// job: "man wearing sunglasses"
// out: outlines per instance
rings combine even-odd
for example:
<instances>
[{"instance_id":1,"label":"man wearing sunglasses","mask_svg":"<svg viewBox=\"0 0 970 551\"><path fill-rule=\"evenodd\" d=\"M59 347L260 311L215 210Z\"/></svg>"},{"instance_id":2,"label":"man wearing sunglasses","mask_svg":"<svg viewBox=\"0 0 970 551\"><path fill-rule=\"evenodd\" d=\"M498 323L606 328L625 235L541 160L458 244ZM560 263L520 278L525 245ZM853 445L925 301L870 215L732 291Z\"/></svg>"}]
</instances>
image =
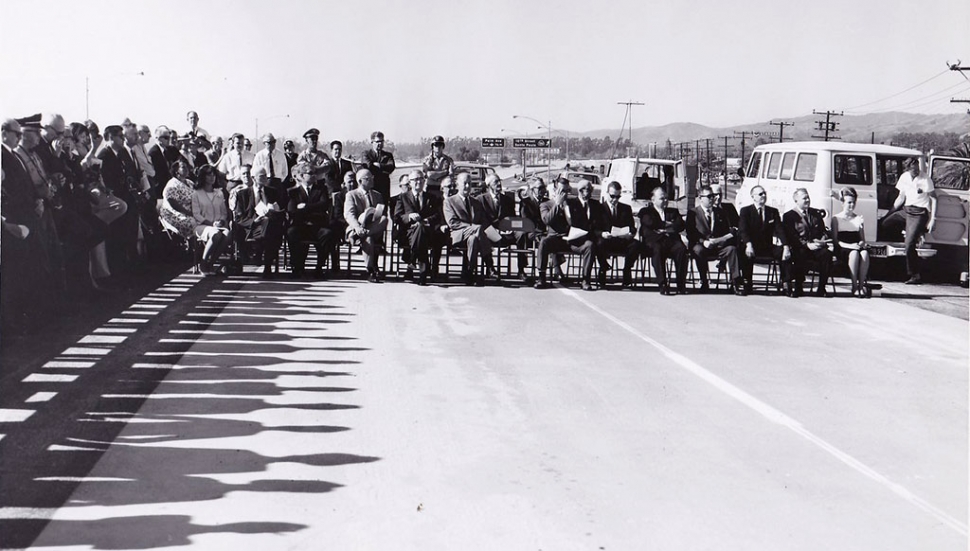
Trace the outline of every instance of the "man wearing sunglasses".
<instances>
[{"instance_id":1,"label":"man wearing sunglasses","mask_svg":"<svg viewBox=\"0 0 970 551\"><path fill-rule=\"evenodd\" d=\"M689 245L696 262L701 284L701 292L709 291L708 270L708 261L718 260L725 265L731 277L735 294L741 296L746 295L739 268L735 236L728 220L722 211L715 206L716 197L711 187L704 184L699 190L699 203L695 208L687 213L687 232Z\"/></svg>"},{"instance_id":2,"label":"man wearing sunglasses","mask_svg":"<svg viewBox=\"0 0 970 551\"><path fill-rule=\"evenodd\" d=\"M792 291L788 284L791 278L791 252L778 210L767 205L767 193L761 185L751 188L753 203L742 208L739 214L739 246L744 252L739 258L744 281L745 291L750 294L752 287L752 272L755 259L773 259L780 262L781 276L786 286L786 294L791 295Z\"/></svg>"},{"instance_id":3,"label":"man wearing sunglasses","mask_svg":"<svg viewBox=\"0 0 970 551\"><path fill-rule=\"evenodd\" d=\"M622 288L629 288L632 284L632 269L640 253L640 243L635 239L636 231L632 208L630 205L620 202L622 195L622 185L615 181L611 181L607 186L608 200L602 211L603 220L601 225L603 229L597 239L597 247L599 268L598 281L601 288L605 287L606 275L609 265L608 260L611 255L622 255L624 259L622 282Z\"/></svg>"}]
</instances>

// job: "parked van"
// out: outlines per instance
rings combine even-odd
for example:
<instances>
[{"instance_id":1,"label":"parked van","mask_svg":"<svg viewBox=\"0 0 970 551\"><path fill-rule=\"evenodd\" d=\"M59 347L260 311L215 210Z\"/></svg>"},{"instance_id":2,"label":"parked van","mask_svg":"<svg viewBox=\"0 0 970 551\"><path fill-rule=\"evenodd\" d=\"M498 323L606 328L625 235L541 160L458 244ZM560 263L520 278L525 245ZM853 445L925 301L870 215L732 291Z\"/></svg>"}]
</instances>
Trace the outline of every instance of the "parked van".
<instances>
[{"instance_id":1,"label":"parked van","mask_svg":"<svg viewBox=\"0 0 970 551\"><path fill-rule=\"evenodd\" d=\"M654 188L663 187L672 206L676 205L683 215L687 210L687 201L683 200L687 195L687 187L683 160L674 160L643 158L621 158L610 161L606 175L602 180L600 197L607 197L606 185L615 180L623 186L623 202L631 204L635 213L649 202L650 196Z\"/></svg>"},{"instance_id":2,"label":"parked van","mask_svg":"<svg viewBox=\"0 0 970 551\"><path fill-rule=\"evenodd\" d=\"M859 193L855 211L865 217L865 239L874 245L871 252L874 256L904 256L901 231L904 225L878 222L889 212L898 194L895 185L903 170L903 160L922 154L917 150L886 145L831 142L791 142L757 146L750 157L744 179L735 199L738 209L752 202L750 188L760 185L766 189L769 204L783 213L794 207L792 195L796 188L806 188L810 195L812 207L826 210L826 225L831 228L831 216L841 211L840 191L851 186ZM970 223L970 159L934 155L929 158L930 176L936 185L938 205L934 231L926 237L925 243L932 246L920 251L921 256L932 256L940 246L957 247L959 255L967 255Z\"/></svg>"}]
</instances>

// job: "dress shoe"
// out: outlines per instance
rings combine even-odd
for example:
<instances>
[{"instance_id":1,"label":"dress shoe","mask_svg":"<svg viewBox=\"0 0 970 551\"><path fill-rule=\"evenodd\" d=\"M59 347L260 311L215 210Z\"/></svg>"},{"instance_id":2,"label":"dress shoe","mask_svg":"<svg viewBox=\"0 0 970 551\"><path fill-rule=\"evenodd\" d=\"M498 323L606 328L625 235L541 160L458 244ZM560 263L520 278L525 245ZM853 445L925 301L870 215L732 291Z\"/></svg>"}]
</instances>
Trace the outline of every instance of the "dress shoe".
<instances>
[{"instance_id":1,"label":"dress shoe","mask_svg":"<svg viewBox=\"0 0 970 551\"><path fill-rule=\"evenodd\" d=\"M585 280L584 280L581 285L581 289L585 291L590 291L594 290L594 289L590 282Z\"/></svg>"},{"instance_id":2,"label":"dress shoe","mask_svg":"<svg viewBox=\"0 0 970 551\"><path fill-rule=\"evenodd\" d=\"M677 290L677 294L684 295L688 294L687 293L686 287L678 286Z\"/></svg>"},{"instance_id":3,"label":"dress shoe","mask_svg":"<svg viewBox=\"0 0 970 551\"><path fill-rule=\"evenodd\" d=\"M426 286L427 284L427 275L423 273L418 277L417 282L418 286Z\"/></svg>"},{"instance_id":4,"label":"dress shoe","mask_svg":"<svg viewBox=\"0 0 970 551\"><path fill-rule=\"evenodd\" d=\"M599 271L597 279L597 283L600 288L605 288L606 286L607 276L607 272L605 271Z\"/></svg>"},{"instance_id":5,"label":"dress shoe","mask_svg":"<svg viewBox=\"0 0 970 551\"><path fill-rule=\"evenodd\" d=\"M406 270L404 275L404 279L407 280L411 280L413 277L414 271L413 267L409 265Z\"/></svg>"},{"instance_id":6,"label":"dress shoe","mask_svg":"<svg viewBox=\"0 0 970 551\"><path fill-rule=\"evenodd\" d=\"M560 277L559 275L559 283L563 286L568 286L572 283L570 279L566 276L565 275L561 275Z\"/></svg>"},{"instance_id":7,"label":"dress shoe","mask_svg":"<svg viewBox=\"0 0 970 551\"><path fill-rule=\"evenodd\" d=\"M543 278L542 278L535 282L534 287L536 289L547 289L551 287L551 285Z\"/></svg>"},{"instance_id":8,"label":"dress shoe","mask_svg":"<svg viewBox=\"0 0 970 551\"><path fill-rule=\"evenodd\" d=\"M699 293L704 294L710 292L710 285L708 282L704 281L705 282L702 282L699 289Z\"/></svg>"},{"instance_id":9,"label":"dress shoe","mask_svg":"<svg viewBox=\"0 0 970 551\"><path fill-rule=\"evenodd\" d=\"M379 283L379 280L377 272L369 272L367 278L368 281L372 283Z\"/></svg>"},{"instance_id":10,"label":"dress shoe","mask_svg":"<svg viewBox=\"0 0 970 551\"><path fill-rule=\"evenodd\" d=\"M904 282L907 285L919 285L922 283L921 276L919 275L914 275Z\"/></svg>"},{"instance_id":11,"label":"dress shoe","mask_svg":"<svg viewBox=\"0 0 970 551\"><path fill-rule=\"evenodd\" d=\"M747 296L747 292L744 286L740 285L735 285L733 290L735 295L738 296Z\"/></svg>"}]
</instances>

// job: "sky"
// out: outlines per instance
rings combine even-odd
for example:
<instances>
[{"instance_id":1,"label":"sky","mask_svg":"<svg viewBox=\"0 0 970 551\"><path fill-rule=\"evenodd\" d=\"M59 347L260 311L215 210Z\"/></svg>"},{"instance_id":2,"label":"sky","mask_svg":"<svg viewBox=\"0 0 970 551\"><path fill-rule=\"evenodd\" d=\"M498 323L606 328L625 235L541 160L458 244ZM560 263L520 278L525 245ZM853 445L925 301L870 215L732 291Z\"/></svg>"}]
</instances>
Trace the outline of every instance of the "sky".
<instances>
[{"instance_id":1,"label":"sky","mask_svg":"<svg viewBox=\"0 0 970 551\"><path fill-rule=\"evenodd\" d=\"M18 117L40 112L60 112L70 121L91 118L103 126L126 118L154 127L163 123L185 132L185 111L198 110L203 128L217 135L266 133L299 137L309 127L319 128L324 139L366 140L372 130L383 130L389 141L415 141L435 135L493 137L546 133L534 119L555 132L580 132L621 127L626 110L616 102L643 102L632 109L634 128L687 121L717 127L805 115L819 111L964 113L970 105L949 103L953 97L970 99L970 81L945 66L960 59L970 67L970 3L965 0L817 0L812 2L779 0L638 0L626 1L524 0L376 1L247 0L85 1L4 0L0 5L0 115Z\"/></svg>"}]
</instances>

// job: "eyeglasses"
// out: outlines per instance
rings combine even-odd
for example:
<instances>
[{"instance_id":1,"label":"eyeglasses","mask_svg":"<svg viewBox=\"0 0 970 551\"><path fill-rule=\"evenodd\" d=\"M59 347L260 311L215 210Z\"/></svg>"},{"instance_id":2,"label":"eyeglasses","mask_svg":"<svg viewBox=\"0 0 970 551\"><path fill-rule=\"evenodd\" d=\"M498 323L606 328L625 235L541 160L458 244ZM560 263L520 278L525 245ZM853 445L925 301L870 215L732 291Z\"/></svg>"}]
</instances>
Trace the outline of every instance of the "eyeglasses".
<instances>
[{"instance_id":1,"label":"eyeglasses","mask_svg":"<svg viewBox=\"0 0 970 551\"><path fill-rule=\"evenodd\" d=\"M703 195L699 195L700 198L707 198L709 199L713 197L714 196L710 194L707 194Z\"/></svg>"},{"instance_id":2,"label":"eyeglasses","mask_svg":"<svg viewBox=\"0 0 970 551\"><path fill-rule=\"evenodd\" d=\"M766 192L765 191L761 191L754 194L756 196L765 196L766 194Z\"/></svg>"},{"instance_id":3,"label":"eyeglasses","mask_svg":"<svg viewBox=\"0 0 970 551\"><path fill-rule=\"evenodd\" d=\"M609 197L613 199L619 199L621 198L621 194L609 194Z\"/></svg>"}]
</instances>

